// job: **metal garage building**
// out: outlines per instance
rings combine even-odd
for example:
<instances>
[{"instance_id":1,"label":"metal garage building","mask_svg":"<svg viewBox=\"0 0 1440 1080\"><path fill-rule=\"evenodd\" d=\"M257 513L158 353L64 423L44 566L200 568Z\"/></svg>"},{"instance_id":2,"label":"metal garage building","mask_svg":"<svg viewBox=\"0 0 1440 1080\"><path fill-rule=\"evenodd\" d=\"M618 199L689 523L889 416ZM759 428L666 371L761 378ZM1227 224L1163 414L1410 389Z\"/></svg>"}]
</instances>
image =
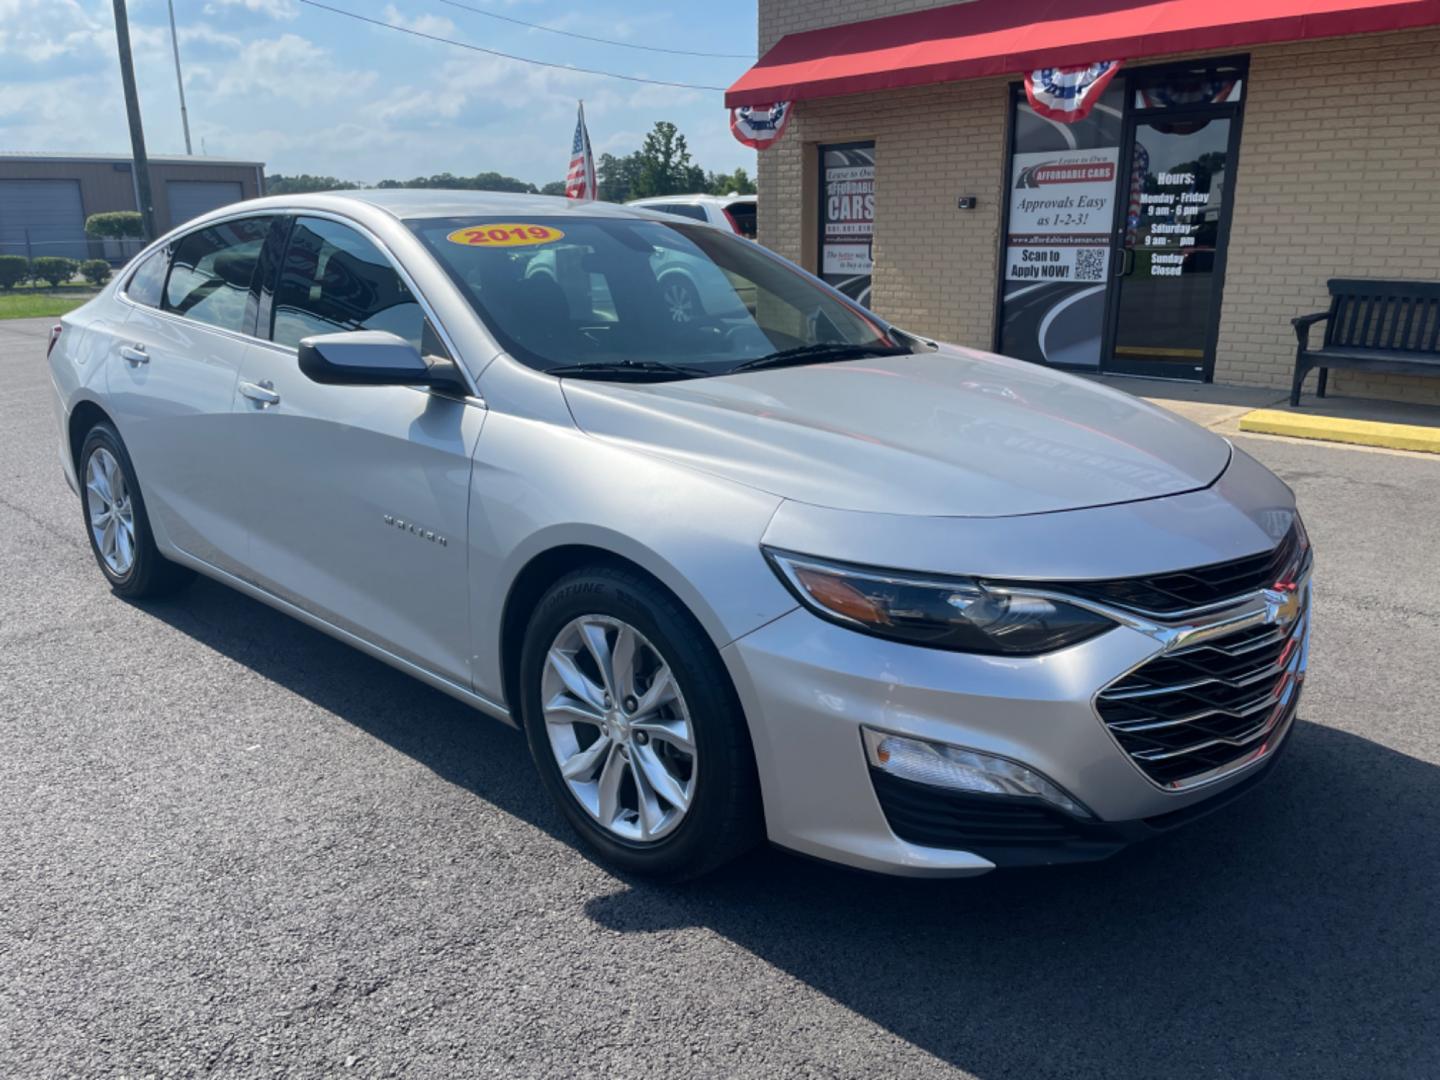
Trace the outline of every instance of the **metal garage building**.
<instances>
[{"instance_id":1,"label":"metal garage building","mask_svg":"<svg viewBox=\"0 0 1440 1080\"><path fill-rule=\"evenodd\" d=\"M0 254L59 255L75 258L100 256L119 259L128 253L115 244L91 240L84 234L84 223L90 213L138 209L132 162L128 155L0 152ZM157 227L164 230L217 207L260 195L263 188L263 163L218 158L163 156L150 158L151 183Z\"/></svg>"}]
</instances>

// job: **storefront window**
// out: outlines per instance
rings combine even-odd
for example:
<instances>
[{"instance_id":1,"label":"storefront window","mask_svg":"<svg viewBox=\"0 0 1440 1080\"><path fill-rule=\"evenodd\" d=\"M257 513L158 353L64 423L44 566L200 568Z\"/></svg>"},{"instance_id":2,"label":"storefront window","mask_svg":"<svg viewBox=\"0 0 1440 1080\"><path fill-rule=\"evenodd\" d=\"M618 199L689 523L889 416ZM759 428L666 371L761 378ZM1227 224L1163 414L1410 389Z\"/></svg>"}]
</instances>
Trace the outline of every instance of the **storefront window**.
<instances>
[{"instance_id":1,"label":"storefront window","mask_svg":"<svg viewBox=\"0 0 1440 1080\"><path fill-rule=\"evenodd\" d=\"M1238 103L1242 100L1244 83L1242 70L1237 64L1199 65L1192 69L1170 70L1158 75L1136 77L1130 80L1133 91L1133 107L1137 110L1182 108L1205 105Z\"/></svg>"},{"instance_id":2,"label":"storefront window","mask_svg":"<svg viewBox=\"0 0 1440 1080\"><path fill-rule=\"evenodd\" d=\"M1015 104L1001 323L1001 352L1024 359L1067 366L1096 367L1100 364L1121 145L1124 91L1118 79L1083 121L1068 125L1038 116L1021 95Z\"/></svg>"},{"instance_id":3,"label":"storefront window","mask_svg":"<svg viewBox=\"0 0 1440 1080\"><path fill-rule=\"evenodd\" d=\"M875 143L864 142L820 147L819 262L823 280L867 308L871 303L875 190Z\"/></svg>"}]
</instances>

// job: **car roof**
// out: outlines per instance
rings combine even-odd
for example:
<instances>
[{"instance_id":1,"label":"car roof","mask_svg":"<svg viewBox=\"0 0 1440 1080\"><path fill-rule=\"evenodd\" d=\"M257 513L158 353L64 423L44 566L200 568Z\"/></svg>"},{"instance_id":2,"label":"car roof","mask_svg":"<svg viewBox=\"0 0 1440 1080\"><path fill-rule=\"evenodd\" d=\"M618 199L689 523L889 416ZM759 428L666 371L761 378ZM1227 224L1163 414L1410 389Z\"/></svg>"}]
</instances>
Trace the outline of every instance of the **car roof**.
<instances>
[{"instance_id":1,"label":"car roof","mask_svg":"<svg viewBox=\"0 0 1440 1080\"><path fill-rule=\"evenodd\" d=\"M696 193L698 194L660 196L631 200L624 205L631 206L642 206L670 204L717 203L724 203L728 204L740 201L755 201L758 197L753 194L735 194L722 196Z\"/></svg>"},{"instance_id":2,"label":"car roof","mask_svg":"<svg viewBox=\"0 0 1440 1080\"><path fill-rule=\"evenodd\" d=\"M438 217L533 215L568 215L592 217L634 218L650 216L614 203L595 201L584 202L557 196L440 189L362 189L320 193L271 196L245 205L261 210L269 206L293 209L337 209L340 205L359 203L380 209L399 219Z\"/></svg>"}]
</instances>

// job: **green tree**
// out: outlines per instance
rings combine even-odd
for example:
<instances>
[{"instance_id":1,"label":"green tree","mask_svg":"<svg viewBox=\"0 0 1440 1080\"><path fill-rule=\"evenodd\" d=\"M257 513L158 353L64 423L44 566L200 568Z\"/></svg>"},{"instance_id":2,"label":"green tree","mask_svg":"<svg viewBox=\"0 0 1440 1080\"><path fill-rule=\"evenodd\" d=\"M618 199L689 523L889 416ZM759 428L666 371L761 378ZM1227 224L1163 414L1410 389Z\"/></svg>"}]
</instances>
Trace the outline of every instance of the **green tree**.
<instances>
[{"instance_id":1,"label":"green tree","mask_svg":"<svg viewBox=\"0 0 1440 1080\"><path fill-rule=\"evenodd\" d=\"M112 272L109 264L106 260L97 258L86 260L80 263L80 273L90 283L97 286L103 285L109 281Z\"/></svg>"},{"instance_id":2,"label":"green tree","mask_svg":"<svg viewBox=\"0 0 1440 1080\"><path fill-rule=\"evenodd\" d=\"M49 282L52 286L57 287L73 278L78 268L78 263L70 258L55 256L42 256L31 260L31 271L35 279Z\"/></svg>"},{"instance_id":3,"label":"green tree","mask_svg":"<svg viewBox=\"0 0 1440 1080\"><path fill-rule=\"evenodd\" d=\"M722 196L733 194L755 194L757 190L756 185L743 167L737 167L732 174L707 173L706 188L710 194Z\"/></svg>"},{"instance_id":4,"label":"green tree","mask_svg":"<svg viewBox=\"0 0 1440 1080\"><path fill-rule=\"evenodd\" d=\"M144 236L142 217L138 211L113 211L93 214L86 219L84 229L88 236L99 238L122 239L133 238L138 239Z\"/></svg>"},{"instance_id":5,"label":"green tree","mask_svg":"<svg viewBox=\"0 0 1440 1080\"><path fill-rule=\"evenodd\" d=\"M333 177L307 174L299 174L291 176L277 174L265 176L265 193L270 195L306 193L357 189L363 185Z\"/></svg>"},{"instance_id":6,"label":"green tree","mask_svg":"<svg viewBox=\"0 0 1440 1080\"><path fill-rule=\"evenodd\" d=\"M0 254L0 289L8 290L25 281L30 273L30 266L29 261L26 257L19 255Z\"/></svg>"},{"instance_id":7,"label":"green tree","mask_svg":"<svg viewBox=\"0 0 1440 1080\"><path fill-rule=\"evenodd\" d=\"M471 190L525 193L534 194L539 192L533 184L490 170L471 177L457 176L448 172L425 177L416 177L409 180L383 179L377 186L385 189L416 188Z\"/></svg>"},{"instance_id":8,"label":"green tree","mask_svg":"<svg viewBox=\"0 0 1440 1080\"><path fill-rule=\"evenodd\" d=\"M596 167L598 196L602 200L621 203L640 196L635 190L638 183L641 167L640 155L638 151L621 158L608 153L602 153Z\"/></svg>"},{"instance_id":9,"label":"green tree","mask_svg":"<svg viewBox=\"0 0 1440 1080\"><path fill-rule=\"evenodd\" d=\"M638 152L638 173L630 197L635 198L694 193L706 190L706 177L703 169L693 163L686 139L671 121L657 121Z\"/></svg>"},{"instance_id":10,"label":"green tree","mask_svg":"<svg viewBox=\"0 0 1440 1080\"><path fill-rule=\"evenodd\" d=\"M567 185L565 180L558 180L546 183L540 189L540 194L551 196L565 196Z\"/></svg>"}]
</instances>

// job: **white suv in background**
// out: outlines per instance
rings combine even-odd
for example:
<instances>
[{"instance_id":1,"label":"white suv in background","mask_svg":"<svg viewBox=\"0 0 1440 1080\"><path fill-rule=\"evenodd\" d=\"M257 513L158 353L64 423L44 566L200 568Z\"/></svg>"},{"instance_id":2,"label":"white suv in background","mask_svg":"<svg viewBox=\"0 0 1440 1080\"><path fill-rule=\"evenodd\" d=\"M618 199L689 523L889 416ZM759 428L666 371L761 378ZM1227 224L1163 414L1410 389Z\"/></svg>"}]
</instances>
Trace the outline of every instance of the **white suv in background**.
<instances>
[{"instance_id":1,"label":"white suv in background","mask_svg":"<svg viewBox=\"0 0 1440 1080\"><path fill-rule=\"evenodd\" d=\"M756 213L757 196L734 194L723 196L694 194L647 198L630 201L626 205L643 208L688 218L723 228L753 240L757 236Z\"/></svg>"}]
</instances>

